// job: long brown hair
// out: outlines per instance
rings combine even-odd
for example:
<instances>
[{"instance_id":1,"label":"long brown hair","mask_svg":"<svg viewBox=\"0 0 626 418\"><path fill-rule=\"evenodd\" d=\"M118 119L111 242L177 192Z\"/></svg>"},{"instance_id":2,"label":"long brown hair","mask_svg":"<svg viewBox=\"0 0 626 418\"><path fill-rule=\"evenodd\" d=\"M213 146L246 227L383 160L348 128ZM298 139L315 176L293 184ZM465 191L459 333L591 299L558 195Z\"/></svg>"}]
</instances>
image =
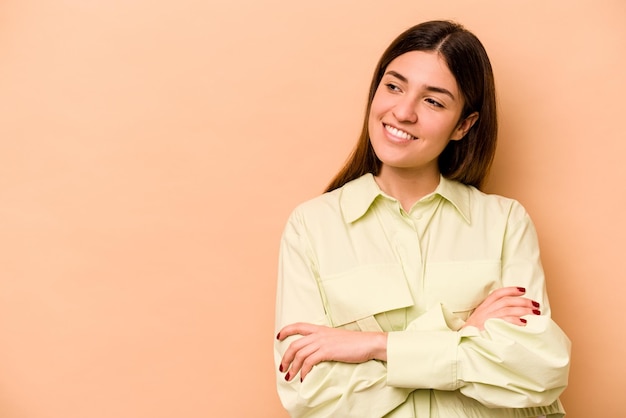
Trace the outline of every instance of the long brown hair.
<instances>
[{"instance_id":1,"label":"long brown hair","mask_svg":"<svg viewBox=\"0 0 626 418\"><path fill-rule=\"evenodd\" d=\"M479 118L461 141L450 141L439 157L439 170L446 178L480 188L487 176L495 153L497 138L497 121L494 77L489 59L483 45L476 36L457 23L446 21L432 21L422 23L410 28L398 36L385 51L378 62L371 82L365 115L360 136L356 145L347 162L327 187L326 191L331 191L367 173L378 174L382 163L375 154L370 142L368 126L368 120L371 106L375 93L387 67L398 56L411 51L436 51L442 56L456 80L464 100L464 108L461 114L461 121L474 112L478 112Z\"/></svg>"}]
</instances>

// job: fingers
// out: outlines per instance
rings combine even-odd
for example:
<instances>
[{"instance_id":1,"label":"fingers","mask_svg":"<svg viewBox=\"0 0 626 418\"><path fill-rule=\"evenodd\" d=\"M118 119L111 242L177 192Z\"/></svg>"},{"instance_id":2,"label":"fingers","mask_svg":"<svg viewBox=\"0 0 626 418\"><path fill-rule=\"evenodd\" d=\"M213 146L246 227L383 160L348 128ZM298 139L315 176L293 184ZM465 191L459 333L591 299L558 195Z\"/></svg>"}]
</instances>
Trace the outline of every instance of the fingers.
<instances>
[{"instance_id":1,"label":"fingers","mask_svg":"<svg viewBox=\"0 0 626 418\"><path fill-rule=\"evenodd\" d=\"M295 323L286 326L280 330L276 337L280 342L291 336L300 335L303 337L296 340L291 343L285 352L281 360L279 367L279 372L286 372L285 376L285 380L290 381L300 372L301 381L306 376L313 366L324 359L319 359L318 351L320 347L318 340L311 334L323 332L328 329L328 327L306 323Z\"/></svg>"},{"instance_id":2,"label":"fingers","mask_svg":"<svg viewBox=\"0 0 626 418\"><path fill-rule=\"evenodd\" d=\"M494 291L475 309L466 322L465 326L474 326L480 329L484 329L484 323L489 319L498 318L517 325L523 325L527 322L522 316L529 315L541 315L539 303L523 296L525 293L525 289L520 287L505 287Z\"/></svg>"},{"instance_id":3,"label":"fingers","mask_svg":"<svg viewBox=\"0 0 626 418\"><path fill-rule=\"evenodd\" d=\"M290 381L300 372L300 377L301 381L317 362L318 363L315 356L320 347L312 342L303 345L301 344L295 347L296 343L306 340L304 338L295 342L291 345L283 358L281 365L287 362L286 371L285 380Z\"/></svg>"},{"instance_id":4,"label":"fingers","mask_svg":"<svg viewBox=\"0 0 626 418\"><path fill-rule=\"evenodd\" d=\"M291 343L283 356L279 369L282 372L288 372L285 378L288 380L297 374L305 360L318 349L318 346L314 344L315 341L305 337L304 337Z\"/></svg>"},{"instance_id":5,"label":"fingers","mask_svg":"<svg viewBox=\"0 0 626 418\"><path fill-rule=\"evenodd\" d=\"M505 287L494 290L485 300L485 302L492 301L505 297L518 297L525 294L526 290L522 287L510 286L512 287Z\"/></svg>"},{"instance_id":6,"label":"fingers","mask_svg":"<svg viewBox=\"0 0 626 418\"><path fill-rule=\"evenodd\" d=\"M509 307L525 307L529 309L528 314L535 313L534 310L540 310L540 304L533 300L521 296L525 294L525 289L521 287L504 287L506 288L501 288L494 291L481 303L480 307L483 307L485 311L495 311Z\"/></svg>"},{"instance_id":7,"label":"fingers","mask_svg":"<svg viewBox=\"0 0 626 418\"><path fill-rule=\"evenodd\" d=\"M523 318L521 318L517 316L508 316L506 317L502 317L501 319L512 324L519 326L524 326L527 324L527 320Z\"/></svg>"},{"instance_id":8,"label":"fingers","mask_svg":"<svg viewBox=\"0 0 626 418\"><path fill-rule=\"evenodd\" d=\"M520 318L520 317L533 314L534 315L540 315L540 310L532 309L525 306L509 306L498 310L492 317L496 317L502 319L510 317Z\"/></svg>"},{"instance_id":9,"label":"fingers","mask_svg":"<svg viewBox=\"0 0 626 418\"><path fill-rule=\"evenodd\" d=\"M298 322L283 327L277 335L277 340L282 341L288 337L294 335L309 335L314 332L320 329L321 326L308 323Z\"/></svg>"},{"instance_id":10,"label":"fingers","mask_svg":"<svg viewBox=\"0 0 626 418\"><path fill-rule=\"evenodd\" d=\"M387 334L382 332L371 332L351 331L316 325L300 323L285 327L278 333L277 338L282 341L289 336L298 334L299 338L294 338L284 352L279 367L279 371L286 373L285 378L288 382L293 379L295 375L299 373L302 380L312 370L314 366L322 362L329 361L348 363L362 363L374 359L386 361Z\"/></svg>"},{"instance_id":11,"label":"fingers","mask_svg":"<svg viewBox=\"0 0 626 418\"><path fill-rule=\"evenodd\" d=\"M487 306L485 310L487 312L492 312L505 310L515 308L520 309L525 311L523 315L532 313L536 310L538 311L540 307L539 303L530 299L522 297L504 297L506 298L501 298Z\"/></svg>"}]
</instances>

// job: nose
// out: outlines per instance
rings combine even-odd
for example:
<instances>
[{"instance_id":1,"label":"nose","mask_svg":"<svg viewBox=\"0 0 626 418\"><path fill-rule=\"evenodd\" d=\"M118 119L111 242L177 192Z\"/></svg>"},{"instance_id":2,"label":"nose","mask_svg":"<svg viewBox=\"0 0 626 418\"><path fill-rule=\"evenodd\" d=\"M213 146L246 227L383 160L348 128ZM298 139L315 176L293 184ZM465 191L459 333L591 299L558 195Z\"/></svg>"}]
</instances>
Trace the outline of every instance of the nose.
<instances>
[{"instance_id":1,"label":"nose","mask_svg":"<svg viewBox=\"0 0 626 418\"><path fill-rule=\"evenodd\" d=\"M416 123L418 118L417 114L415 101L410 97L405 96L400 98L393 108L392 112L396 119L400 122Z\"/></svg>"}]
</instances>

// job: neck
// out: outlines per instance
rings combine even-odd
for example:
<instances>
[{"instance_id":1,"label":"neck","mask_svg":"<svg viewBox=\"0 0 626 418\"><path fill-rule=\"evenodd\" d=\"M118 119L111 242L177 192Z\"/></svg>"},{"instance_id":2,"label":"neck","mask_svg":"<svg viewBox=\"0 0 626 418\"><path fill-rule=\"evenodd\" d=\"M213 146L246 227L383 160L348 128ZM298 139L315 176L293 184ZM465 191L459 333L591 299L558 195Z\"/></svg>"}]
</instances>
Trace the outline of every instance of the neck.
<instances>
[{"instance_id":1,"label":"neck","mask_svg":"<svg viewBox=\"0 0 626 418\"><path fill-rule=\"evenodd\" d=\"M378 185L382 191L398 200L405 211L409 211L412 206L420 199L428 194L432 193L437 187L440 181L440 174L438 170L426 172L417 172L413 170L400 169L389 167L383 165L376 179Z\"/></svg>"}]
</instances>

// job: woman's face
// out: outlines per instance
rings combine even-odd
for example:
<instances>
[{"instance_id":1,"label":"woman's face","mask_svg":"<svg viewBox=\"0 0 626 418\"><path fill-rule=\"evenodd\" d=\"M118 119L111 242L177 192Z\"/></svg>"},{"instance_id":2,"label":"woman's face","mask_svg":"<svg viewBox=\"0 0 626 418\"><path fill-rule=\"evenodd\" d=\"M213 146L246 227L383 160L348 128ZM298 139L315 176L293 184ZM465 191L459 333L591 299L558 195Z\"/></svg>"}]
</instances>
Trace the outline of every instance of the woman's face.
<instances>
[{"instance_id":1,"label":"woman's face","mask_svg":"<svg viewBox=\"0 0 626 418\"><path fill-rule=\"evenodd\" d=\"M371 104L368 123L371 144L377 156L382 162L381 174L390 169L397 170L410 170L420 172L427 172L432 175L439 173L437 159L450 140L460 140L478 117L475 113L463 121L459 121L464 104L455 79L444 61L437 52L411 51L396 58L388 65L376 91Z\"/></svg>"}]
</instances>

